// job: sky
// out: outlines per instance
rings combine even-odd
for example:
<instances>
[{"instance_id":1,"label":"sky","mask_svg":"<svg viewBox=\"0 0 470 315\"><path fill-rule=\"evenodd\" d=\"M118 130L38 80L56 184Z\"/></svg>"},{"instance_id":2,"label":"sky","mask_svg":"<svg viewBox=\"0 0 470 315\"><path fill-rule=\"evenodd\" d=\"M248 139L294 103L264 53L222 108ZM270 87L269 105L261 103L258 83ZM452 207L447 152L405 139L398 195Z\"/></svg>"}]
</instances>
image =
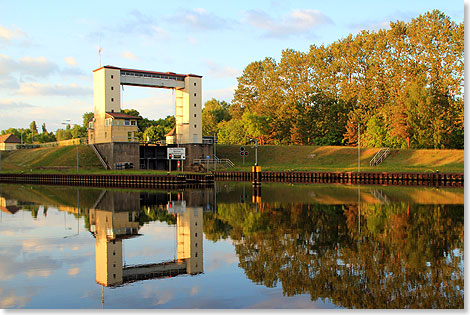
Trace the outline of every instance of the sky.
<instances>
[{"instance_id":1,"label":"sky","mask_svg":"<svg viewBox=\"0 0 470 315\"><path fill-rule=\"evenodd\" d=\"M164 72L203 75L203 103L213 98L231 103L238 78L249 63L269 57L279 61L283 50L290 49L307 52L311 45L327 45L363 30L388 29L390 21L408 21L436 8L458 23L464 20L464 1L449 0L341 1L312 0L302 1L261 0L255 1L150 1L62 1L16 1L0 0L0 130L11 128L27 128L34 119L38 127L45 123L48 131L57 131L67 119L72 123L82 124L82 113L93 111L93 70L101 66L97 48L101 47L101 65ZM175 113L172 90L126 86L121 92L121 108L133 108L149 119L159 119Z\"/></svg>"}]
</instances>

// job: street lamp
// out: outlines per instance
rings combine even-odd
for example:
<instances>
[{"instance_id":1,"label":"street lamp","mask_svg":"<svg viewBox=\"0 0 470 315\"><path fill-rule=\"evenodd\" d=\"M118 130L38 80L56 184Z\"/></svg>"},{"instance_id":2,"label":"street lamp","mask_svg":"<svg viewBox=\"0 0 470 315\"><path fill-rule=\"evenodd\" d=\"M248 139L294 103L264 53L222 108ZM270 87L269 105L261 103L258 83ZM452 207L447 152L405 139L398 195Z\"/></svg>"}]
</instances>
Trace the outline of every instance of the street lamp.
<instances>
[{"instance_id":1,"label":"street lamp","mask_svg":"<svg viewBox=\"0 0 470 315\"><path fill-rule=\"evenodd\" d=\"M79 141L77 141L76 148L76 169L78 175L79 169L79 151L78 149ZM81 126L78 124L72 123L71 124L69 119L67 119L66 121L61 124L68 125L74 125Z\"/></svg>"},{"instance_id":2,"label":"street lamp","mask_svg":"<svg viewBox=\"0 0 470 315\"><path fill-rule=\"evenodd\" d=\"M250 139L250 142L255 142L255 166L259 165L258 164L257 159L257 149L258 145L257 143L257 139Z\"/></svg>"}]
</instances>

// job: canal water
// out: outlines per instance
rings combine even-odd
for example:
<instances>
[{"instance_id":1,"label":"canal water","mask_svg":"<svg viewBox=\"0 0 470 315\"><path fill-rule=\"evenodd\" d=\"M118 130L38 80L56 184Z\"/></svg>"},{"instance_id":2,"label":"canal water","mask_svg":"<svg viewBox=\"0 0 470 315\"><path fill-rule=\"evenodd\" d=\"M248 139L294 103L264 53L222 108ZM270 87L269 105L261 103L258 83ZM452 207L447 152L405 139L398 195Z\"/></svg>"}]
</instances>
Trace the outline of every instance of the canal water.
<instances>
[{"instance_id":1,"label":"canal water","mask_svg":"<svg viewBox=\"0 0 470 315\"><path fill-rule=\"evenodd\" d=\"M314 308L385 308L392 309L415 308L464 308L464 192L462 188L401 187L382 186L262 184L261 190L254 190L248 182L216 182L214 187L163 190L115 189L29 185L0 185L0 303L2 308L65 309L136 309L163 308L167 309Z\"/></svg>"}]
</instances>

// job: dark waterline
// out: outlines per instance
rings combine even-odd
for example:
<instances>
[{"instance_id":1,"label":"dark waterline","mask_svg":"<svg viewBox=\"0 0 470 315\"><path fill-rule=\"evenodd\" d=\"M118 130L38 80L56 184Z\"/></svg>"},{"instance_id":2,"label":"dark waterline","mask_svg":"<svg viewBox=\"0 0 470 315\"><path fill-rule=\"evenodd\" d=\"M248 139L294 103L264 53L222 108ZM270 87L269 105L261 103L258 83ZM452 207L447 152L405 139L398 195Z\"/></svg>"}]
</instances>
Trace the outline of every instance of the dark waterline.
<instances>
[{"instance_id":1,"label":"dark waterline","mask_svg":"<svg viewBox=\"0 0 470 315\"><path fill-rule=\"evenodd\" d=\"M445 188L321 185L263 184L261 191L255 191L249 183L217 182L213 188L169 190L105 189L94 188L20 185L0 185L0 223L2 262L0 274L2 308L240 308L464 308L464 191L459 188Z\"/></svg>"}]
</instances>

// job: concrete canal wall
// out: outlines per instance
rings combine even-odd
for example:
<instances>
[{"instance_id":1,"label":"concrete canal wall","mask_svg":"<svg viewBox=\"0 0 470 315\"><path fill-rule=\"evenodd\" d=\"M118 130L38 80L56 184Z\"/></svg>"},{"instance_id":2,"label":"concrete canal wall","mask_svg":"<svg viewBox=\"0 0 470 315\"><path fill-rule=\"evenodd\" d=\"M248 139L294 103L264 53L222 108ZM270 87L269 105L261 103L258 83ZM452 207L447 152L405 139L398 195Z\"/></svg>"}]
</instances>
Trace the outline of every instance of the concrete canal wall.
<instances>
[{"instance_id":1,"label":"concrete canal wall","mask_svg":"<svg viewBox=\"0 0 470 315\"><path fill-rule=\"evenodd\" d=\"M174 175L170 174L153 175L127 174L33 174L9 174L0 174L0 182L9 183L55 184L56 185L68 185L108 187L131 187L150 188L174 186L199 185L212 184L214 181L214 175L210 174L178 174Z\"/></svg>"},{"instance_id":2,"label":"concrete canal wall","mask_svg":"<svg viewBox=\"0 0 470 315\"><path fill-rule=\"evenodd\" d=\"M274 171L262 171L257 173L245 171L236 171L232 172L222 171L212 171L216 180L234 180L260 182L285 182L308 183L330 183L353 184L369 184L392 185L417 186L435 186L464 187L464 173L426 173L418 172L414 173L394 172L328 172ZM259 179L256 180L254 176Z\"/></svg>"}]
</instances>

